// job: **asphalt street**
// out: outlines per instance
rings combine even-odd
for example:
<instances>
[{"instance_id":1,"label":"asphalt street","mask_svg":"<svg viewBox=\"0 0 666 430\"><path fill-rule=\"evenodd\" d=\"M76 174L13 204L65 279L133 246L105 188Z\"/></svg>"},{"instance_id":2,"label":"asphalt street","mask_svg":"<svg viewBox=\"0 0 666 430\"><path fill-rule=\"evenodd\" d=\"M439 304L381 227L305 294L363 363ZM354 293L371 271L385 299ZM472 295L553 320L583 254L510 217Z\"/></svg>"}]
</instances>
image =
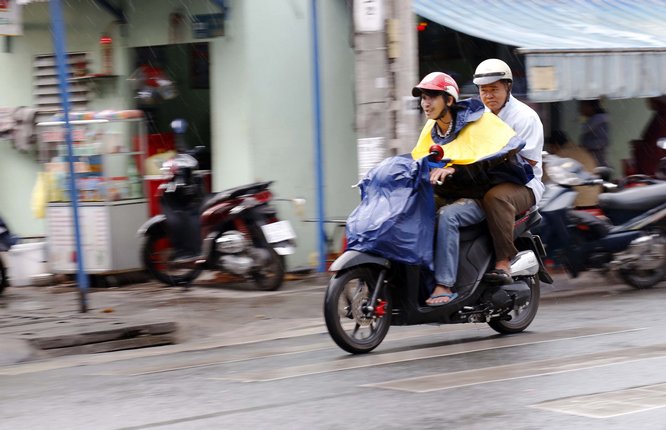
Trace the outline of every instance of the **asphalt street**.
<instances>
[{"instance_id":1,"label":"asphalt street","mask_svg":"<svg viewBox=\"0 0 666 430\"><path fill-rule=\"evenodd\" d=\"M354 357L340 350L330 339L320 318L324 286L311 280L293 282L277 293L259 293L239 287L223 288L202 285L187 293L161 289L149 297L150 285L138 286L136 309L148 303L163 303L151 309L164 309L190 322L177 345L104 353L51 358L0 366L0 429L238 429L335 429L358 426L374 429L443 428L485 429L489 428L538 429L586 428L595 429L664 429L666 420L666 316L662 310L666 295L666 282L651 290L635 291L597 273L573 281L560 278L550 292L546 287L538 316L525 333L501 337L484 324L444 326L391 327L386 340L372 353ZM133 309L125 309L121 297L126 291L95 291L96 312L112 309L119 317ZM28 306L21 290L3 299L4 311L38 312L36 301ZM199 318L213 315L213 308L226 317L203 324ZM204 303L202 315L184 318ZM69 293L59 292L55 301L63 299Z\"/></svg>"}]
</instances>

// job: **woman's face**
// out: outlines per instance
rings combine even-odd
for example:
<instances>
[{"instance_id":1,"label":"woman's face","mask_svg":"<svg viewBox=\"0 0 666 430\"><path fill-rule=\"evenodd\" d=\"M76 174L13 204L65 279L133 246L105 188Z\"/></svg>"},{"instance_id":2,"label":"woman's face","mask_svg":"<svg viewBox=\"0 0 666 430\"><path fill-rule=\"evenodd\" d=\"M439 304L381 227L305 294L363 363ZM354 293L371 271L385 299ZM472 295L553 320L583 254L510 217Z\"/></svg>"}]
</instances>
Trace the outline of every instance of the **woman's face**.
<instances>
[{"instance_id":1,"label":"woman's face","mask_svg":"<svg viewBox=\"0 0 666 430\"><path fill-rule=\"evenodd\" d=\"M439 118L445 106L444 96L440 95L432 96L422 92L421 97L421 106L427 118L435 120Z\"/></svg>"}]
</instances>

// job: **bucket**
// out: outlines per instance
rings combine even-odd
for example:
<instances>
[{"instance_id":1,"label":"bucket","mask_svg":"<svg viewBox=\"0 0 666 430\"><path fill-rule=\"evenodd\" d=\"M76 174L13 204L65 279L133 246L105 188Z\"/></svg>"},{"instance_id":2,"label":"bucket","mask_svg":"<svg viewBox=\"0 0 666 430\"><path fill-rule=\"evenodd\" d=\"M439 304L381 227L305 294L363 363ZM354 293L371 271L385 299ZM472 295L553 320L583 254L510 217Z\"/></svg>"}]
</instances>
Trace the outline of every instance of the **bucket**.
<instances>
[{"instance_id":1,"label":"bucket","mask_svg":"<svg viewBox=\"0 0 666 430\"><path fill-rule=\"evenodd\" d=\"M9 250L7 259L9 280L11 286L21 286L32 285L34 276L47 272L46 242L36 242L32 243L23 243L15 245Z\"/></svg>"}]
</instances>

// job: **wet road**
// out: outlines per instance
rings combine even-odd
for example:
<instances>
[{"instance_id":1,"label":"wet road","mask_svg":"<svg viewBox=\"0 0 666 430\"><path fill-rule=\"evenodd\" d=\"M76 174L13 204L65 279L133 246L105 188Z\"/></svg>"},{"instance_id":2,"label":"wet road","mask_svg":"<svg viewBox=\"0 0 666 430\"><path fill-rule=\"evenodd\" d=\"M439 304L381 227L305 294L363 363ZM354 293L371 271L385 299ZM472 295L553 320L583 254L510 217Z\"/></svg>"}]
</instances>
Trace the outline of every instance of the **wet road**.
<instances>
[{"instance_id":1,"label":"wet road","mask_svg":"<svg viewBox=\"0 0 666 430\"><path fill-rule=\"evenodd\" d=\"M197 351L148 356L138 351L117 361L99 362L56 359L45 362L0 368L0 429L44 429L334 429L359 427L373 429L438 428L484 429L506 427L514 429L666 429L666 322L666 283L647 292L625 289L608 294L585 295L543 302L536 319L526 333L501 337L485 325L392 327L384 343L369 355L352 356L337 348L327 334L315 329L300 336Z\"/></svg>"}]
</instances>

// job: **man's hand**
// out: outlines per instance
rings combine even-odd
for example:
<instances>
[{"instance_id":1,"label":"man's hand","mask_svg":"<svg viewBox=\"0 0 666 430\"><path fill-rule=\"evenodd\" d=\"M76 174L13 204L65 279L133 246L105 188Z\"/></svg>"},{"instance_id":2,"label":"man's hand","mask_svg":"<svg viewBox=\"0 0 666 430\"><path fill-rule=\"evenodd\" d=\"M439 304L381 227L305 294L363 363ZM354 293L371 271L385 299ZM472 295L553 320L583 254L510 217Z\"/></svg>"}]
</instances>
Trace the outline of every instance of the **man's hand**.
<instances>
[{"instance_id":1,"label":"man's hand","mask_svg":"<svg viewBox=\"0 0 666 430\"><path fill-rule=\"evenodd\" d=\"M452 167L445 167L443 168L435 168L431 170L430 175L430 183L434 185L442 185L447 176L452 175L456 170Z\"/></svg>"}]
</instances>

